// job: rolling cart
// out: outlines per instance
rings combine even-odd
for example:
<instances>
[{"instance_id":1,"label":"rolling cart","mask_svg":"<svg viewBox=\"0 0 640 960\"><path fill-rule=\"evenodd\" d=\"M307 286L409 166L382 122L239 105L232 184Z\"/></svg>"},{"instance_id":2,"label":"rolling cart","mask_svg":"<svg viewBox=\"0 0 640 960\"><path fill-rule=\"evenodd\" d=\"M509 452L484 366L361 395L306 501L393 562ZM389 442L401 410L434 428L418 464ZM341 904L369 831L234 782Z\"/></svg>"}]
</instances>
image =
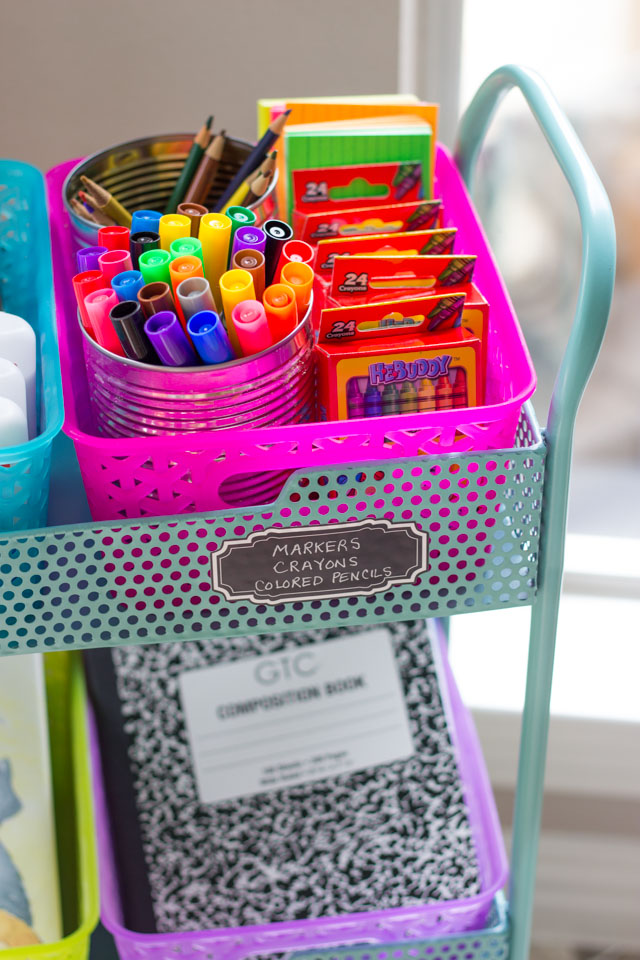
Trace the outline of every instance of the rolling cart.
<instances>
[{"instance_id":1,"label":"rolling cart","mask_svg":"<svg viewBox=\"0 0 640 960\"><path fill-rule=\"evenodd\" d=\"M322 947L296 952L308 958L464 960L526 960L529 948L556 628L561 587L573 428L578 405L603 339L612 296L615 265L615 231L607 196L574 131L539 76L525 69L507 65L491 75L480 88L461 121L455 164L440 150L436 176L443 191L460 176L469 185L484 134L500 98L513 87L521 89L576 197L582 225L583 263L574 322L553 393L546 429L541 433L529 403L523 407L513 447L477 450L457 444L452 430L449 446L418 431L383 431L377 445L355 429L327 424L277 428L278 443L233 445L249 471L263 470L268 459L291 473L276 501L262 506L227 507L216 512L150 516L84 522L74 492L54 516L67 522L26 533L5 534L0 541L1 653L80 649L135 643L421 618L446 618L458 613L519 605L532 605L528 671L517 785L509 898L497 896L484 929L411 940L394 935L391 942ZM266 538L319 534L323 527L350 532L356 522L373 544L405 535L413 521L420 521L429 540L429 567L417 579L406 570L374 593L326 593L297 599L288 595L286 586L263 582L261 594L237 587L246 563L263 563ZM476 279L493 308L510 305L478 223L463 237L470 250L481 252ZM54 451L53 477L64 475L67 494L77 479L64 439ZM125 444L112 461L102 459L99 470L113 473L134 450ZM143 483L140 471L114 485L130 498ZM64 256L65 236L54 233L54 262ZM163 477L165 495L173 464L165 457ZM54 172L49 178L52 200L61 182Z\"/></svg>"}]
</instances>

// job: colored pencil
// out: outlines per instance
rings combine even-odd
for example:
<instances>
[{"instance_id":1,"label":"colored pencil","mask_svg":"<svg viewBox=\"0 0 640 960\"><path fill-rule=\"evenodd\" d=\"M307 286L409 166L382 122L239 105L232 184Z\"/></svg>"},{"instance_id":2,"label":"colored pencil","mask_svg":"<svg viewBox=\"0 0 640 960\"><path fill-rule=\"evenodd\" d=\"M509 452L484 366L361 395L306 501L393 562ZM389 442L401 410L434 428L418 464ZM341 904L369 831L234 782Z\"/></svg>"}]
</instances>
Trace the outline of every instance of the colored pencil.
<instances>
[{"instance_id":1,"label":"colored pencil","mask_svg":"<svg viewBox=\"0 0 640 960\"><path fill-rule=\"evenodd\" d=\"M95 209L110 217L118 224L128 227L130 227L132 220L131 214L108 190L91 180L82 174L81 179L91 203Z\"/></svg>"},{"instance_id":2,"label":"colored pencil","mask_svg":"<svg viewBox=\"0 0 640 960\"><path fill-rule=\"evenodd\" d=\"M290 111L286 111L270 124L263 136L250 153L217 202L215 210L220 210L226 205L232 195L249 175L261 162L265 154L269 152L283 131Z\"/></svg>"},{"instance_id":3,"label":"colored pencil","mask_svg":"<svg viewBox=\"0 0 640 960\"><path fill-rule=\"evenodd\" d=\"M217 173L224 150L226 131L223 130L215 137L204 152L192 179L184 195L183 202L205 204L208 195Z\"/></svg>"},{"instance_id":4,"label":"colored pencil","mask_svg":"<svg viewBox=\"0 0 640 960\"><path fill-rule=\"evenodd\" d=\"M208 146L211 138L210 129L214 117L210 116L198 132L195 137L184 164L165 208L165 214L176 212L177 205L181 202L194 175L205 150Z\"/></svg>"}]
</instances>

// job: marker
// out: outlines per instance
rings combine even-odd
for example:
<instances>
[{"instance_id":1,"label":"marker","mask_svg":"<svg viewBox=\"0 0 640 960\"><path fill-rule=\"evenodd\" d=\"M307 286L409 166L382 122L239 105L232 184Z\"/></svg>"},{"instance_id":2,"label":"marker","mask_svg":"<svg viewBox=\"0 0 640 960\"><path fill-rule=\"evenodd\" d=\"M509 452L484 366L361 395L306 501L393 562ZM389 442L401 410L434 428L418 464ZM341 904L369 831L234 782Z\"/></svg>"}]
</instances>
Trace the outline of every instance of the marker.
<instances>
[{"instance_id":1,"label":"marker","mask_svg":"<svg viewBox=\"0 0 640 960\"><path fill-rule=\"evenodd\" d=\"M161 282L154 282L144 286L138 293L138 300L144 313L147 318L158 312L175 311L175 305L169 284Z\"/></svg>"},{"instance_id":2,"label":"marker","mask_svg":"<svg viewBox=\"0 0 640 960\"><path fill-rule=\"evenodd\" d=\"M26 424L27 412L27 408L26 387L24 375L17 365L10 360L0 356L0 397L6 398L11 400L19 406L24 415Z\"/></svg>"},{"instance_id":3,"label":"marker","mask_svg":"<svg viewBox=\"0 0 640 960\"><path fill-rule=\"evenodd\" d=\"M201 311L190 317L187 326L187 331L202 361L208 364L217 364L227 362L236 358L224 326L218 315L215 311Z\"/></svg>"},{"instance_id":4,"label":"marker","mask_svg":"<svg viewBox=\"0 0 640 960\"><path fill-rule=\"evenodd\" d=\"M137 270L128 270L118 274L112 278L111 285L115 292L120 302L130 300L136 300L138 292L145 284L145 282L141 272Z\"/></svg>"},{"instance_id":5,"label":"marker","mask_svg":"<svg viewBox=\"0 0 640 960\"><path fill-rule=\"evenodd\" d=\"M286 262L295 261L309 264L313 264L315 253L313 249L308 243L298 240L289 240L283 245L277 270L280 271Z\"/></svg>"},{"instance_id":6,"label":"marker","mask_svg":"<svg viewBox=\"0 0 640 960\"><path fill-rule=\"evenodd\" d=\"M231 232L230 245L228 257L228 263L231 262L233 247L233 240L238 229L244 226L250 226L254 224L257 218L255 212L244 207L240 206L233 206L226 209L226 215L231 221Z\"/></svg>"},{"instance_id":7,"label":"marker","mask_svg":"<svg viewBox=\"0 0 640 960\"><path fill-rule=\"evenodd\" d=\"M306 311L310 302L312 293L314 278L314 274L312 269L308 263L293 261L289 261L282 267L280 282L290 286L294 293L296 300L298 316L302 317Z\"/></svg>"},{"instance_id":8,"label":"marker","mask_svg":"<svg viewBox=\"0 0 640 960\"><path fill-rule=\"evenodd\" d=\"M159 362L156 352L144 332L146 318L138 301L129 300L119 302L110 310L109 318L126 356L131 359L141 362L155 364Z\"/></svg>"},{"instance_id":9,"label":"marker","mask_svg":"<svg viewBox=\"0 0 640 960\"><path fill-rule=\"evenodd\" d=\"M172 260L176 259L183 256L194 256L199 258L204 268L204 263L202 251L202 245L199 239L190 236L181 238L172 242L169 250Z\"/></svg>"},{"instance_id":10,"label":"marker","mask_svg":"<svg viewBox=\"0 0 640 960\"><path fill-rule=\"evenodd\" d=\"M399 408L397 388L394 384L389 383L389 384L384 385L382 393L382 415L390 415L399 413Z\"/></svg>"},{"instance_id":11,"label":"marker","mask_svg":"<svg viewBox=\"0 0 640 960\"><path fill-rule=\"evenodd\" d=\"M418 411L418 405L417 390L415 384L409 380L401 384L399 400L399 408L398 412L404 414L410 413Z\"/></svg>"},{"instance_id":12,"label":"marker","mask_svg":"<svg viewBox=\"0 0 640 960\"><path fill-rule=\"evenodd\" d=\"M92 246L78 250L76 256L78 271L82 272L95 270L99 270L98 258L104 253L106 253L108 248L101 246Z\"/></svg>"},{"instance_id":13,"label":"marker","mask_svg":"<svg viewBox=\"0 0 640 960\"><path fill-rule=\"evenodd\" d=\"M190 218L176 213L164 214L160 219L158 231L160 238L160 243L161 249L168 251L172 242L181 237L187 237L191 235L191 223Z\"/></svg>"},{"instance_id":14,"label":"marker","mask_svg":"<svg viewBox=\"0 0 640 960\"><path fill-rule=\"evenodd\" d=\"M265 284L265 259L263 254L259 251L251 249L249 250L239 250L234 255L232 264L232 268L245 270L251 274L253 279L256 299L261 300L264 292Z\"/></svg>"},{"instance_id":15,"label":"marker","mask_svg":"<svg viewBox=\"0 0 640 960\"><path fill-rule=\"evenodd\" d=\"M239 227L233 236L232 249L232 259L237 251L247 249L253 249L259 251L264 254L266 243L266 235L260 227L252 226Z\"/></svg>"},{"instance_id":16,"label":"marker","mask_svg":"<svg viewBox=\"0 0 640 960\"><path fill-rule=\"evenodd\" d=\"M174 311L160 311L147 319L144 330L163 365L168 366L189 366L198 364L198 358L185 333Z\"/></svg>"},{"instance_id":17,"label":"marker","mask_svg":"<svg viewBox=\"0 0 640 960\"><path fill-rule=\"evenodd\" d=\"M273 343L264 307L258 300L247 300L233 307L232 318L243 356L249 356L263 351L269 348Z\"/></svg>"},{"instance_id":18,"label":"marker","mask_svg":"<svg viewBox=\"0 0 640 960\"><path fill-rule=\"evenodd\" d=\"M286 242L293 238L293 230L290 225L283 221L273 219L266 221L263 226L264 231L267 237L265 251L266 270L265 271L265 281L267 285L272 283L279 263L282 250Z\"/></svg>"},{"instance_id":19,"label":"marker","mask_svg":"<svg viewBox=\"0 0 640 960\"><path fill-rule=\"evenodd\" d=\"M138 267L142 273L146 283L162 282L169 283L170 279L169 265L171 258L169 251L160 249L146 250L139 258Z\"/></svg>"},{"instance_id":20,"label":"marker","mask_svg":"<svg viewBox=\"0 0 640 960\"><path fill-rule=\"evenodd\" d=\"M114 290L110 288L103 288L86 295L85 304L96 341L105 349L119 356L124 356L124 351L109 317L110 311L118 302L117 296Z\"/></svg>"},{"instance_id":21,"label":"marker","mask_svg":"<svg viewBox=\"0 0 640 960\"><path fill-rule=\"evenodd\" d=\"M191 222L191 236L197 238L198 236L201 217L208 213L208 207L197 203L191 203L183 202L178 205L176 212L181 215L188 216Z\"/></svg>"},{"instance_id":22,"label":"marker","mask_svg":"<svg viewBox=\"0 0 640 960\"><path fill-rule=\"evenodd\" d=\"M108 225L100 228L98 232L98 244L105 247L109 250L118 250L116 249L129 250L129 245L130 231L128 227L121 225Z\"/></svg>"},{"instance_id":23,"label":"marker","mask_svg":"<svg viewBox=\"0 0 640 960\"><path fill-rule=\"evenodd\" d=\"M365 416L364 409L364 399L360 389L359 381L357 377L351 377L347 383L347 417L350 419L361 418Z\"/></svg>"},{"instance_id":24,"label":"marker","mask_svg":"<svg viewBox=\"0 0 640 960\"><path fill-rule=\"evenodd\" d=\"M220 279L220 289L224 310L224 316L228 334L235 354L240 357L241 353L239 341L233 324L232 313L235 306L243 300L255 300L255 291L251 274L247 271L238 269L226 271Z\"/></svg>"},{"instance_id":25,"label":"marker","mask_svg":"<svg viewBox=\"0 0 640 960\"><path fill-rule=\"evenodd\" d=\"M75 275L72 279L73 287L82 323L87 332L93 336L91 324L84 302L85 298L88 294L104 287L104 278L100 270L83 271Z\"/></svg>"},{"instance_id":26,"label":"marker","mask_svg":"<svg viewBox=\"0 0 640 960\"><path fill-rule=\"evenodd\" d=\"M221 276L226 271L231 240L232 224L230 218L223 214L217 213L210 213L201 218L198 236L202 244L205 277L209 280L218 309L222 307L222 299L219 286Z\"/></svg>"},{"instance_id":27,"label":"marker","mask_svg":"<svg viewBox=\"0 0 640 960\"><path fill-rule=\"evenodd\" d=\"M151 233L159 233L159 222L162 216L161 212L150 210L137 210L132 213L132 221L130 231L132 235L139 232Z\"/></svg>"},{"instance_id":28,"label":"marker","mask_svg":"<svg viewBox=\"0 0 640 960\"><path fill-rule=\"evenodd\" d=\"M203 269L201 260L195 256L181 256L171 261L169 267L171 282L174 298L176 298L176 291L177 287L183 280L198 276L203 277ZM186 330L186 320L183 324ZM180 314L182 311L176 311Z\"/></svg>"},{"instance_id":29,"label":"marker","mask_svg":"<svg viewBox=\"0 0 640 960\"><path fill-rule=\"evenodd\" d=\"M205 277L192 277L180 282L176 289L177 298L184 317L187 320L195 314L204 311L215 311L215 303L209 282Z\"/></svg>"},{"instance_id":30,"label":"marker","mask_svg":"<svg viewBox=\"0 0 640 960\"><path fill-rule=\"evenodd\" d=\"M382 402L378 387L368 382L364 396L364 417L370 417L377 416L382 413Z\"/></svg>"},{"instance_id":31,"label":"marker","mask_svg":"<svg viewBox=\"0 0 640 960\"><path fill-rule=\"evenodd\" d=\"M17 402L5 397L0 397L0 448L10 447L28 442L28 435L27 419Z\"/></svg>"},{"instance_id":32,"label":"marker","mask_svg":"<svg viewBox=\"0 0 640 960\"><path fill-rule=\"evenodd\" d=\"M159 235L157 232L145 231L141 231L130 236L130 251L133 269L139 269L139 259L141 255L148 251L159 249L160 245Z\"/></svg>"},{"instance_id":33,"label":"marker","mask_svg":"<svg viewBox=\"0 0 640 960\"><path fill-rule=\"evenodd\" d=\"M127 244L127 249L108 250L98 258L99 267L105 280L105 285L110 284L111 280L118 274L124 271L132 270L132 263Z\"/></svg>"},{"instance_id":34,"label":"marker","mask_svg":"<svg viewBox=\"0 0 640 960\"><path fill-rule=\"evenodd\" d=\"M418 412L424 412L436 410L436 394L434 381L430 378L424 378L419 381L418 388Z\"/></svg>"},{"instance_id":35,"label":"marker","mask_svg":"<svg viewBox=\"0 0 640 960\"><path fill-rule=\"evenodd\" d=\"M274 284L264 289L263 302L274 344L284 339L294 330L298 322L298 316L295 296L292 288L285 284Z\"/></svg>"}]
</instances>

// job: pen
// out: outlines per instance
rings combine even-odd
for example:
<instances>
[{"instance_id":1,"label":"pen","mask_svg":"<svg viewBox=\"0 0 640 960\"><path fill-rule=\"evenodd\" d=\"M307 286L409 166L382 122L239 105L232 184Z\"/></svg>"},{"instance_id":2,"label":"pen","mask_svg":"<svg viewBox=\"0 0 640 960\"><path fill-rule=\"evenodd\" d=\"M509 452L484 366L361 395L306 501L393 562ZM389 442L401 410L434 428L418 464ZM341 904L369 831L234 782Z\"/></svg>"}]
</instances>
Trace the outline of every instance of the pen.
<instances>
[{"instance_id":1,"label":"pen","mask_svg":"<svg viewBox=\"0 0 640 960\"><path fill-rule=\"evenodd\" d=\"M208 213L207 207L197 203L191 203L183 202L178 205L177 209L177 213L184 216L188 216L191 221L191 237L198 237L200 222L201 218Z\"/></svg>"},{"instance_id":2,"label":"pen","mask_svg":"<svg viewBox=\"0 0 640 960\"><path fill-rule=\"evenodd\" d=\"M294 293L297 306L298 316L302 317L306 311L311 298L314 279L314 274L312 269L308 263L304 263L300 261L289 261L282 267L280 283L290 286Z\"/></svg>"},{"instance_id":3,"label":"pen","mask_svg":"<svg viewBox=\"0 0 640 960\"><path fill-rule=\"evenodd\" d=\"M139 259L142 254L148 251L159 249L160 242L158 233L151 231L141 231L130 235L130 251L133 269L139 269Z\"/></svg>"},{"instance_id":4,"label":"pen","mask_svg":"<svg viewBox=\"0 0 640 960\"><path fill-rule=\"evenodd\" d=\"M165 310L153 314L145 323L144 330L163 365L168 366L189 366L198 364L198 358L185 333L174 311Z\"/></svg>"},{"instance_id":5,"label":"pen","mask_svg":"<svg viewBox=\"0 0 640 960\"><path fill-rule=\"evenodd\" d=\"M298 320L296 300L292 288L285 284L274 284L264 289L263 302L273 342L277 343L289 335L296 327Z\"/></svg>"},{"instance_id":6,"label":"pen","mask_svg":"<svg viewBox=\"0 0 640 960\"><path fill-rule=\"evenodd\" d=\"M138 301L130 300L124 300L112 307L109 314L110 320L123 349L125 355L130 359L147 363L158 364L157 354L144 332L144 326L147 320Z\"/></svg>"},{"instance_id":7,"label":"pen","mask_svg":"<svg viewBox=\"0 0 640 960\"><path fill-rule=\"evenodd\" d=\"M158 233L159 227L159 222L162 216L161 212L143 209L134 211L132 215L132 222L130 228L131 234L142 232L149 232Z\"/></svg>"},{"instance_id":8,"label":"pen","mask_svg":"<svg viewBox=\"0 0 640 960\"><path fill-rule=\"evenodd\" d=\"M209 282L205 277L192 277L180 282L176 289L177 298L186 321L195 314L204 311L215 311L215 303Z\"/></svg>"},{"instance_id":9,"label":"pen","mask_svg":"<svg viewBox=\"0 0 640 960\"><path fill-rule=\"evenodd\" d=\"M141 272L137 270L127 270L115 275L111 281L111 285L117 296L120 302L136 300L138 292L145 284L145 282Z\"/></svg>"},{"instance_id":10,"label":"pen","mask_svg":"<svg viewBox=\"0 0 640 960\"><path fill-rule=\"evenodd\" d=\"M266 236L263 230L255 225L240 227L235 233L233 237L232 248L232 258L238 250L249 249L253 249L259 251L264 254L266 243Z\"/></svg>"},{"instance_id":11,"label":"pen","mask_svg":"<svg viewBox=\"0 0 640 960\"><path fill-rule=\"evenodd\" d=\"M224 326L218 315L215 311L201 311L190 317L187 324L187 331L192 340L194 346L202 361L207 364L215 364L227 362L236 358Z\"/></svg>"},{"instance_id":12,"label":"pen","mask_svg":"<svg viewBox=\"0 0 640 960\"><path fill-rule=\"evenodd\" d=\"M265 281L267 285L271 284L276 273L276 268L278 267L282 250L286 242L293 238L293 231L290 225L283 221L271 219L262 226L266 235L265 259L266 263L265 272Z\"/></svg>"},{"instance_id":13,"label":"pen","mask_svg":"<svg viewBox=\"0 0 640 960\"><path fill-rule=\"evenodd\" d=\"M132 269L132 263L130 254L127 245L127 249L109 250L98 258L99 267L105 280L105 285L109 284L114 276L124 271L128 271Z\"/></svg>"},{"instance_id":14,"label":"pen","mask_svg":"<svg viewBox=\"0 0 640 960\"><path fill-rule=\"evenodd\" d=\"M118 301L115 291L110 288L102 288L88 294L85 299L85 305L96 341L105 349L119 356L124 356L124 352L110 319L109 315L112 308L117 305Z\"/></svg>"},{"instance_id":15,"label":"pen","mask_svg":"<svg viewBox=\"0 0 640 960\"><path fill-rule=\"evenodd\" d=\"M88 294L104 287L104 278L100 270L90 270L76 274L72 279L72 283L83 326L93 337L91 323L84 302Z\"/></svg>"},{"instance_id":16,"label":"pen","mask_svg":"<svg viewBox=\"0 0 640 960\"><path fill-rule=\"evenodd\" d=\"M98 258L103 254L107 252L107 248L103 246L92 246L78 250L76 256L78 271L83 272L95 270L99 270Z\"/></svg>"},{"instance_id":17,"label":"pen","mask_svg":"<svg viewBox=\"0 0 640 960\"><path fill-rule=\"evenodd\" d=\"M138 300L144 313L147 318L158 312L175 311L175 305L169 284L162 282L154 282L145 285L138 293Z\"/></svg>"},{"instance_id":18,"label":"pen","mask_svg":"<svg viewBox=\"0 0 640 960\"><path fill-rule=\"evenodd\" d=\"M232 318L243 356L249 356L260 352L272 346L273 342L264 307L258 300L246 300L233 307Z\"/></svg>"},{"instance_id":19,"label":"pen","mask_svg":"<svg viewBox=\"0 0 640 960\"><path fill-rule=\"evenodd\" d=\"M168 250L154 249L149 249L139 256L138 264L138 268L142 273L146 283L161 282L169 283L170 279L169 264L172 259Z\"/></svg>"},{"instance_id":20,"label":"pen","mask_svg":"<svg viewBox=\"0 0 640 960\"><path fill-rule=\"evenodd\" d=\"M129 250L129 244L130 232L129 228L121 225L108 225L100 228L98 232L98 244L105 247L109 250L115 250L120 249L125 250Z\"/></svg>"},{"instance_id":21,"label":"pen","mask_svg":"<svg viewBox=\"0 0 640 960\"><path fill-rule=\"evenodd\" d=\"M238 250L234 255L231 268L245 270L250 273L253 279L256 300L261 300L264 292L265 284L265 260L264 256L260 251L253 249L247 250Z\"/></svg>"}]
</instances>

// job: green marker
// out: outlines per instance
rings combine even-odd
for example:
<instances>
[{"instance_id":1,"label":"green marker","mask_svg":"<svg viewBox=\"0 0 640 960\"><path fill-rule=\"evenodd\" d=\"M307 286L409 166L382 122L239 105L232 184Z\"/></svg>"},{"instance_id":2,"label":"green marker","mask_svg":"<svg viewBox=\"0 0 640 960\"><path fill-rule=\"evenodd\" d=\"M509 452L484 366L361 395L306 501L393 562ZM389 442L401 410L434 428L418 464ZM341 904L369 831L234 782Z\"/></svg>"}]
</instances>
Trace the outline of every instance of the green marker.
<instances>
[{"instance_id":1,"label":"green marker","mask_svg":"<svg viewBox=\"0 0 640 960\"><path fill-rule=\"evenodd\" d=\"M195 256L199 258L204 265L202 247L202 243L198 238L192 237L183 237L177 239L172 242L169 249L171 260L175 259L182 256Z\"/></svg>"},{"instance_id":2,"label":"green marker","mask_svg":"<svg viewBox=\"0 0 640 960\"><path fill-rule=\"evenodd\" d=\"M171 285L170 279L169 264L172 258L168 250L159 249L145 251L139 258L138 268L142 274L146 284L156 282L163 282Z\"/></svg>"},{"instance_id":3,"label":"green marker","mask_svg":"<svg viewBox=\"0 0 640 960\"><path fill-rule=\"evenodd\" d=\"M232 259L233 243L233 239L237 230L242 227L252 225L256 222L257 216L254 211L242 206L231 206L225 211L226 215L231 221L231 236L229 246L228 267Z\"/></svg>"},{"instance_id":4,"label":"green marker","mask_svg":"<svg viewBox=\"0 0 640 960\"><path fill-rule=\"evenodd\" d=\"M190 149L185 162L164 210L164 214L175 213L178 205L182 201L193 178L197 168L211 138L210 129L213 119L214 118L210 116L197 134Z\"/></svg>"}]
</instances>

